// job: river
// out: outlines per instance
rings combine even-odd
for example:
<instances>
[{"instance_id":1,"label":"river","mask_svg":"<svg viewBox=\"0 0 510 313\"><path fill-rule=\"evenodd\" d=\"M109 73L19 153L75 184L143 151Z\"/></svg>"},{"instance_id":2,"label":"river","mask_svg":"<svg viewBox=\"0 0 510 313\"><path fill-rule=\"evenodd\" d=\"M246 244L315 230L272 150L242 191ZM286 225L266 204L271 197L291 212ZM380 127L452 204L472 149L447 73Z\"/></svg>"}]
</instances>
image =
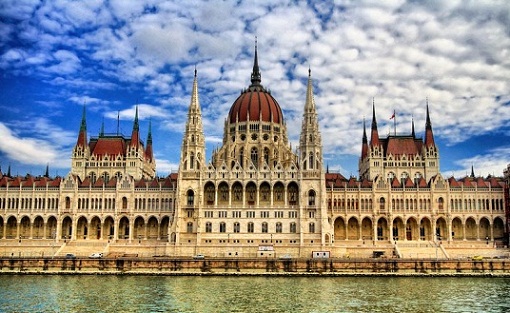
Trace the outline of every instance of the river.
<instances>
[{"instance_id":1,"label":"river","mask_svg":"<svg viewBox=\"0 0 510 313\"><path fill-rule=\"evenodd\" d=\"M426 277L259 277L133 276L27 275L1 275L0 280L0 312L244 312L248 313L265 312L477 312L510 312L510 278Z\"/></svg>"}]
</instances>

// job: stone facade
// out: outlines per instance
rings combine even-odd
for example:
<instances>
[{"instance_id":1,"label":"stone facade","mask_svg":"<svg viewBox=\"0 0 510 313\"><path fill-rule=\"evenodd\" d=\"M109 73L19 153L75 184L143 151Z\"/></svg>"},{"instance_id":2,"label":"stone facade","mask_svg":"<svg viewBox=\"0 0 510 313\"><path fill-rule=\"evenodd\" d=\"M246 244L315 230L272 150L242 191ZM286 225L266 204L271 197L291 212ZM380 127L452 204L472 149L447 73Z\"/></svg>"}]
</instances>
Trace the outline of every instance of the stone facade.
<instances>
[{"instance_id":1,"label":"stone facade","mask_svg":"<svg viewBox=\"0 0 510 313\"><path fill-rule=\"evenodd\" d=\"M101 132L98 137L87 140L85 112L71 160L71 171L66 177L13 177L8 173L0 173L0 239L15 241L90 242L106 245L164 245L163 253L168 255L263 256L278 251L278 255L308 256L314 251L329 251L335 256L344 255L348 246L392 247L402 243L459 244L467 242L484 242L488 245L499 245L507 234L508 182L503 178L469 176L461 179L445 178L439 173L439 152L434 140L428 106L424 139L417 138L413 127L410 135L391 134L384 138L379 137L374 104L370 142L364 129L359 166L360 178L346 178L339 173L331 173L324 169L322 142L310 71L305 98L299 146L293 151L288 139L287 127L279 104L262 85L256 52L250 85L233 104L225 120L222 146L213 151L211 161L207 163L196 70L182 144L179 172L163 178L156 178L150 127L146 144L140 139L137 112L131 137Z\"/></svg>"}]
</instances>

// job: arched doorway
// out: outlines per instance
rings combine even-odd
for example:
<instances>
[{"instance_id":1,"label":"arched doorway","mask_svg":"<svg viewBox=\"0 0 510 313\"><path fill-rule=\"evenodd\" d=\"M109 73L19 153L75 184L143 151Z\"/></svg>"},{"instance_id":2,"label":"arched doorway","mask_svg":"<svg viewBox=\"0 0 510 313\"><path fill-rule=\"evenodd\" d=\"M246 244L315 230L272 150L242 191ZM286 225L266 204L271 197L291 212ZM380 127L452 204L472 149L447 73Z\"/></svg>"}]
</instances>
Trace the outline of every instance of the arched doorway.
<instances>
[{"instance_id":1,"label":"arched doorway","mask_svg":"<svg viewBox=\"0 0 510 313\"><path fill-rule=\"evenodd\" d=\"M65 239L69 239L70 240L72 236L72 221L70 217L69 216L65 216L62 222L62 239L67 240Z\"/></svg>"},{"instance_id":2,"label":"arched doorway","mask_svg":"<svg viewBox=\"0 0 510 313\"><path fill-rule=\"evenodd\" d=\"M144 217L139 216L135 218L133 233L133 239L139 240L146 239L145 232L145 222L143 218ZM120 227L121 231L123 229L122 226Z\"/></svg>"},{"instance_id":3,"label":"arched doorway","mask_svg":"<svg viewBox=\"0 0 510 313\"><path fill-rule=\"evenodd\" d=\"M436 231L435 236L436 234L436 240L448 240L448 227L446 226L446 222L444 218L441 217L437 219L436 224ZM460 223L460 219L458 217L457 219L460 224L460 228L462 231L462 223ZM453 226L453 221L452 224Z\"/></svg>"},{"instance_id":4,"label":"arched doorway","mask_svg":"<svg viewBox=\"0 0 510 313\"><path fill-rule=\"evenodd\" d=\"M160 227L160 234L159 236L161 240L169 241L168 233L169 223L169 218L168 216L164 216L162 219Z\"/></svg>"},{"instance_id":5,"label":"arched doorway","mask_svg":"<svg viewBox=\"0 0 510 313\"><path fill-rule=\"evenodd\" d=\"M7 220L6 231L6 239L16 239L17 235L17 220L14 216L10 216Z\"/></svg>"},{"instance_id":6,"label":"arched doorway","mask_svg":"<svg viewBox=\"0 0 510 313\"><path fill-rule=\"evenodd\" d=\"M344 240L346 239L346 226L344 221L343 218L339 217L335 219L334 226L334 239L335 241Z\"/></svg>"},{"instance_id":7,"label":"arched doorway","mask_svg":"<svg viewBox=\"0 0 510 313\"><path fill-rule=\"evenodd\" d=\"M46 238L55 239L57 238L57 221L56 217L52 216L50 216L46 224Z\"/></svg>"},{"instance_id":8,"label":"arched doorway","mask_svg":"<svg viewBox=\"0 0 510 313\"><path fill-rule=\"evenodd\" d=\"M502 219L498 217L496 217L493 222L493 235L495 240L503 240L504 238L504 234L505 228L504 223Z\"/></svg>"},{"instance_id":9,"label":"arched doorway","mask_svg":"<svg viewBox=\"0 0 510 313\"><path fill-rule=\"evenodd\" d=\"M477 240L478 238L478 228L475 220L471 217L469 217L466 221L466 226L465 230L466 234L466 239L469 240Z\"/></svg>"},{"instance_id":10,"label":"arched doorway","mask_svg":"<svg viewBox=\"0 0 510 313\"><path fill-rule=\"evenodd\" d=\"M414 241L419 240L420 236L417 222L415 218L413 217L409 217L406 223L406 240L410 241Z\"/></svg>"},{"instance_id":11,"label":"arched doorway","mask_svg":"<svg viewBox=\"0 0 510 313\"><path fill-rule=\"evenodd\" d=\"M30 236L30 220L28 216L23 216L20 223L20 238L29 238Z\"/></svg>"},{"instance_id":12,"label":"arched doorway","mask_svg":"<svg viewBox=\"0 0 510 313\"><path fill-rule=\"evenodd\" d=\"M40 216L36 216L33 223L32 238L35 239L43 239L44 233L44 221L42 217Z\"/></svg>"},{"instance_id":13,"label":"arched doorway","mask_svg":"<svg viewBox=\"0 0 510 313\"><path fill-rule=\"evenodd\" d=\"M378 219L377 224L377 240L388 240L388 223L386 219L382 217Z\"/></svg>"},{"instance_id":14,"label":"arched doorway","mask_svg":"<svg viewBox=\"0 0 510 313\"><path fill-rule=\"evenodd\" d=\"M77 232L76 234L77 238L75 239L87 239L88 233L88 222L86 218L87 217L82 216L80 217L79 218L77 224Z\"/></svg>"},{"instance_id":15,"label":"arched doorway","mask_svg":"<svg viewBox=\"0 0 510 313\"><path fill-rule=\"evenodd\" d=\"M373 240L373 224L371 219L367 217L364 217L362 221L362 239L365 240Z\"/></svg>"},{"instance_id":16,"label":"arched doorway","mask_svg":"<svg viewBox=\"0 0 510 313\"><path fill-rule=\"evenodd\" d=\"M156 217L153 216L149 218L147 225L147 233L148 239L158 239L158 221Z\"/></svg>"},{"instance_id":17,"label":"arched doorway","mask_svg":"<svg viewBox=\"0 0 510 313\"><path fill-rule=\"evenodd\" d=\"M101 239L101 222L98 216L94 216L91 221L90 226L90 234L88 238L91 239Z\"/></svg>"},{"instance_id":18,"label":"arched doorway","mask_svg":"<svg viewBox=\"0 0 510 313\"><path fill-rule=\"evenodd\" d=\"M348 221L347 233L348 239L349 240L358 240L359 238L359 223L357 219L353 217L351 217Z\"/></svg>"},{"instance_id":19,"label":"arched doorway","mask_svg":"<svg viewBox=\"0 0 510 313\"><path fill-rule=\"evenodd\" d=\"M129 239L130 230L129 223L129 219L125 216L121 218L119 222L118 233L118 239Z\"/></svg>"},{"instance_id":20,"label":"arched doorway","mask_svg":"<svg viewBox=\"0 0 510 313\"><path fill-rule=\"evenodd\" d=\"M406 229L404 224L401 218L399 217L398 217L393 220L392 239L394 241L399 241L404 240L406 233Z\"/></svg>"},{"instance_id":21,"label":"arched doorway","mask_svg":"<svg viewBox=\"0 0 510 313\"><path fill-rule=\"evenodd\" d=\"M420 240L433 240L433 236L434 232L432 230L432 224L430 220L427 218L425 217L421 219L420 224L420 230L419 236Z\"/></svg>"},{"instance_id":22,"label":"arched doorway","mask_svg":"<svg viewBox=\"0 0 510 313\"><path fill-rule=\"evenodd\" d=\"M491 235L490 223L488 219L484 217L480 220L479 235L480 239L488 240L492 240Z\"/></svg>"},{"instance_id":23,"label":"arched doorway","mask_svg":"<svg viewBox=\"0 0 510 313\"><path fill-rule=\"evenodd\" d=\"M103 224L103 230L102 232L105 237L106 235L106 239L111 240L109 239L114 239L115 229L115 224L113 219L111 216L107 216L104 221Z\"/></svg>"}]
</instances>

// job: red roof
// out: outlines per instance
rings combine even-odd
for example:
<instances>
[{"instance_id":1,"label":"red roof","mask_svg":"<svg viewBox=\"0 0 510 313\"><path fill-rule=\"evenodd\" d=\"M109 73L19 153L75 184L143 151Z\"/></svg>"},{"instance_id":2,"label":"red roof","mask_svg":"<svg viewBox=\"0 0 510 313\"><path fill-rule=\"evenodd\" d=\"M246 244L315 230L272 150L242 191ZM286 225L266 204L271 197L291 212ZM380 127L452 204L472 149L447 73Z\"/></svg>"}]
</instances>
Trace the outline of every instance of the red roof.
<instances>
[{"instance_id":1,"label":"red roof","mask_svg":"<svg viewBox=\"0 0 510 313\"><path fill-rule=\"evenodd\" d=\"M259 121L266 122L283 123L283 115L280 106L270 93L265 90L262 86L259 85L255 86L251 86L238 97L231 107L228 115L230 123L243 122L249 121Z\"/></svg>"},{"instance_id":2,"label":"red roof","mask_svg":"<svg viewBox=\"0 0 510 313\"><path fill-rule=\"evenodd\" d=\"M408 158L412 158L417 155L421 155L422 147L423 143L420 139L416 139L410 136L392 136L381 140L384 147L385 152L385 156L392 155L397 159L404 155L408 157Z\"/></svg>"},{"instance_id":3,"label":"red roof","mask_svg":"<svg viewBox=\"0 0 510 313\"><path fill-rule=\"evenodd\" d=\"M339 188L344 187L344 183L347 181L345 177L344 177L339 173L326 173L325 175L325 179L326 187L329 188L330 188L333 183L333 188Z\"/></svg>"},{"instance_id":4,"label":"red roof","mask_svg":"<svg viewBox=\"0 0 510 313\"><path fill-rule=\"evenodd\" d=\"M124 156L126 151L126 140L122 137L100 137L95 141L91 141L90 149L92 154L101 157L107 155L113 157L115 157L119 155Z\"/></svg>"}]
</instances>

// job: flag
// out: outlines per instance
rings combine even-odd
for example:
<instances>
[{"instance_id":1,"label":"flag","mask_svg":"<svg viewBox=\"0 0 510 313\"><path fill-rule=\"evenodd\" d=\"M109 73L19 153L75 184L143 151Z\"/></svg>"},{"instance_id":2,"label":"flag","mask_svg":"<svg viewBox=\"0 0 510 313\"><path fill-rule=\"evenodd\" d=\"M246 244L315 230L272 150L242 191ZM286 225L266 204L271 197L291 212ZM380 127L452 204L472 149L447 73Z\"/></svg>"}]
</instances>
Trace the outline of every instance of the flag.
<instances>
[{"instance_id":1,"label":"flag","mask_svg":"<svg viewBox=\"0 0 510 313\"><path fill-rule=\"evenodd\" d=\"M390 120L395 118L395 110L390 118Z\"/></svg>"}]
</instances>

